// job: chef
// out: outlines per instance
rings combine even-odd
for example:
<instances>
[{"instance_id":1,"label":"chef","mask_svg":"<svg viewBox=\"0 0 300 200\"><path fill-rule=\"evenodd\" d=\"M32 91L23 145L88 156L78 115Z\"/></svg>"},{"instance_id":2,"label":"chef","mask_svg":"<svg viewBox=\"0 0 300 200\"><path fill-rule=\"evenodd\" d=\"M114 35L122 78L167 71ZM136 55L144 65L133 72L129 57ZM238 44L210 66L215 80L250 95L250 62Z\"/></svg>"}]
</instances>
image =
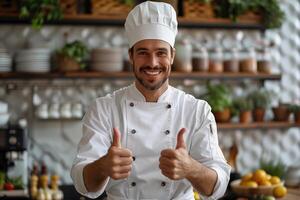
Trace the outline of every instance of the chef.
<instances>
[{"instance_id":1,"label":"chef","mask_svg":"<svg viewBox=\"0 0 300 200\"><path fill-rule=\"evenodd\" d=\"M125 23L125 29L129 42L129 54L136 80L130 85L104 97L97 98L85 115L83 121L83 135L78 146L78 152L71 170L71 176L78 192L90 198L96 198L106 191L108 200L190 200L194 199L193 189L197 190L205 199L218 199L224 194L229 180L230 167L226 162L218 144L216 123L210 107L207 102L195 98L169 85L169 78L175 54L174 44L177 31L177 24L176 13L171 5L164 3L147 1L136 6L129 14Z\"/></svg>"}]
</instances>

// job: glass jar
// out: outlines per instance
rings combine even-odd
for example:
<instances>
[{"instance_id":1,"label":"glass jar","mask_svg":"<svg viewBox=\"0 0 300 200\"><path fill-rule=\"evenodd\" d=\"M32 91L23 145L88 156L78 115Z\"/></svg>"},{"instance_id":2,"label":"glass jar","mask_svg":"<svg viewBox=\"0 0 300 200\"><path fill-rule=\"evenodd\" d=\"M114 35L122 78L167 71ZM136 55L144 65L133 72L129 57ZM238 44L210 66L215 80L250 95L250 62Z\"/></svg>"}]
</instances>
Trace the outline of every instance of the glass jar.
<instances>
[{"instance_id":1,"label":"glass jar","mask_svg":"<svg viewBox=\"0 0 300 200\"><path fill-rule=\"evenodd\" d=\"M240 62L240 71L243 72L249 73L253 73L257 72L257 65L256 54L254 48L248 48L245 53L245 58L243 58Z\"/></svg>"},{"instance_id":2,"label":"glass jar","mask_svg":"<svg viewBox=\"0 0 300 200\"><path fill-rule=\"evenodd\" d=\"M225 56L224 65L224 71L227 72L238 72L239 70L239 56L237 48L232 48L227 51L227 56Z\"/></svg>"},{"instance_id":3,"label":"glass jar","mask_svg":"<svg viewBox=\"0 0 300 200\"><path fill-rule=\"evenodd\" d=\"M209 72L219 73L223 72L224 68L223 70L223 56L222 49L219 47L217 47L213 49L212 50L210 53L209 58L210 56L209 63Z\"/></svg>"},{"instance_id":4,"label":"glass jar","mask_svg":"<svg viewBox=\"0 0 300 200\"><path fill-rule=\"evenodd\" d=\"M175 71L184 72L191 72L193 68L192 67L192 47L191 43L187 40L185 39L181 39L183 40L177 40L175 46L176 52L174 62L174 69Z\"/></svg>"},{"instance_id":5,"label":"glass jar","mask_svg":"<svg viewBox=\"0 0 300 200\"><path fill-rule=\"evenodd\" d=\"M265 73L266 73L270 74L271 72L271 60L270 49L266 48L263 48L258 59L257 65L258 72Z\"/></svg>"},{"instance_id":6,"label":"glass jar","mask_svg":"<svg viewBox=\"0 0 300 200\"><path fill-rule=\"evenodd\" d=\"M193 55L192 61L193 71L201 71L203 72L208 70L209 61L208 58L208 53L206 48L204 47L202 47L198 49L200 50L194 52Z\"/></svg>"}]
</instances>

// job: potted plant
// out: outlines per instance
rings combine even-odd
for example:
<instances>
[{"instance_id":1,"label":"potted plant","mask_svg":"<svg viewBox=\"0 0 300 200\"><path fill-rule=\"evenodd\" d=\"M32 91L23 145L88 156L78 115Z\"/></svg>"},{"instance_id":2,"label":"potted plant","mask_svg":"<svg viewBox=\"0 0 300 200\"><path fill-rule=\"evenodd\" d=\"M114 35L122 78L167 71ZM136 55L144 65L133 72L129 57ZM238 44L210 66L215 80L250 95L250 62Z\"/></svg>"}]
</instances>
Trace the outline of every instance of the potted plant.
<instances>
[{"instance_id":1,"label":"potted plant","mask_svg":"<svg viewBox=\"0 0 300 200\"><path fill-rule=\"evenodd\" d=\"M245 20L251 18L258 20L260 20L260 15L263 24L268 28L276 28L280 27L284 19L284 12L280 9L278 0L268 0L246 1L242 1L222 0L213 0L214 7L214 11L217 17L225 18L229 18L234 22L239 20L239 18L244 18Z\"/></svg>"},{"instance_id":2,"label":"potted plant","mask_svg":"<svg viewBox=\"0 0 300 200\"><path fill-rule=\"evenodd\" d=\"M233 108L236 109L239 115L239 119L240 123L247 123L251 122L251 118L252 113L251 112L253 108L253 104L251 100L245 97L240 97L234 100L233 101Z\"/></svg>"},{"instance_id":3,"label":"potted plant","mask_svg":"<svg viewBox=\"0 0 300 200\"><path fill-rule=\"evenodd\" d=\"M62 49L57 50L56 55L56 59L57 67L59 71L78 71L76 70L84 69L86 65L83 63L84 59L87 55L88 51L86 45L81 42L76 40L76 41L70 43L66 43Z\"/></svg>"},{"instance_id":4,"label":"potted plant","mask_svg":"<svg viewBox=\"0 0 300 200\"><path fill-rule=\"evenodd\" d=\"M290 105L290 106L289 110L293 113L294 117L295 124L296 123L300 123L300 105L294 104Z\"/></svg>"},{"instance_id":5,"label":"potted plant","mask_svg":"<svg viewBox=\"0 0 300 200\"><path fill-rule=\"evenodd\" d=\"M290 109L290 104L284 103L279 103L278 106L272 108L272 109L274 116L274 121L287 121L289 120L290 112L291 114Z\"/></svg>"},{"instance_id":6,"label":"potted plant","mask_svg":"<svg viewBox=\"0 0 300 200\"><path fill-rule=\"evenodd\" d=\"M271 94L269 91L263 90L258 90L251 92L248 96L248 98L252 101L253 105L253 111L252 113L253 121L258 122L262 122L264 121L265 111L268 107L270 103L271 99Z\"/></svg>"},{"instance_id":7,"label":"potted plant","mask_svg":"<svg viewBox=\"0 0 300 200\"><path fill-rule=\"evenodd\" d=\"M226 86L221 84L215 85L208 84L207 87L207 93L205 96L205 98L212 108L212 111L214 115L217 122L221 122L221 123L230 121L231 113L231 108L232 104L231 95L229 88Z\"/></svg>"},{"instance_id":8,"label":"potted plant","mask_svg":"<svg viewBox=\"0 0 300 200\"><path fill-rule=\"evenodd\" d=\"M36 29L40 29L44 23L45 21L58 20L62 18L63 17L61 8L59 0L24 0L21 5L20 12L20 17L27 17L31 18L32 27Z\"/></svg>"}]
</instances>

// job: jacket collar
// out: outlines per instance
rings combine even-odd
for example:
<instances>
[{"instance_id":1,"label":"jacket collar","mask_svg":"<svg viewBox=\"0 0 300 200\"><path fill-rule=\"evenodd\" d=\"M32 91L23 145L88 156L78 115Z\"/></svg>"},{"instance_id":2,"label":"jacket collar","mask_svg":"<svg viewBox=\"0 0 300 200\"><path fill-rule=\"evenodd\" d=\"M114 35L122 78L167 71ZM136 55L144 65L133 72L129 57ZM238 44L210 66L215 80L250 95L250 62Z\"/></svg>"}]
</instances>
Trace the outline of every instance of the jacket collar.
<instances>
[{"instance_id":1,"label":"jacket collar","mask_svg":"<svg viewBox=\"0 0 300 200\"><path fill-rule=\"evenodd\" d=\"M137 89L135 83L134 83L128 87L128 89L127 98L131 100L136 101L146 102L146 100L142 93ZM170 103L172 98L171 97L174 89L173 87L169 85L167 89L159 98L157 102L158 103Z\"/></svg>"}]
</instances>

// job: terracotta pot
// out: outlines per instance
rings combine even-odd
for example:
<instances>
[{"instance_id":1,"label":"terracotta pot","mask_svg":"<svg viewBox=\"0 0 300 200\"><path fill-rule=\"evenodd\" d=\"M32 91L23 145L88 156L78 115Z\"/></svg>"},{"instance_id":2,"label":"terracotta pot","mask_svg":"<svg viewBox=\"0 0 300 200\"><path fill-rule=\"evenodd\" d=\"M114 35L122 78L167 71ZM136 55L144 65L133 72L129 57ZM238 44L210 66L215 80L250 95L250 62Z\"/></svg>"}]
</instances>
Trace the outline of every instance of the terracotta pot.
<instances>
[{"instance_id":1,"label":"terracotta pot","mask_svg":"<svg viewBox=\"0 0 300 200\"><path fill-rule=\"evenodd\" d=\"M276 107L273 107L272 109L274 116L274 120L277 121L288 121L289 119L290 112L287 106L280 106Z\"/></svg>"},{"instance_id":2,"label":"terracotta pot","mask_svg":"<svg viewBox=\"0 0 300 200\"><path fill-rule=\"evenodd\" d=\"M296 112L294 114L294 119L295 123L299 123L300 125L300 111Z\"/></svg>"},{"instance_id":3,"label":"terracotta pot","mask_svg":"<svg viewBox=\"0 0 300 200\"><path fill-rule=\"evenodd\" d=\"M265 109L263 108L255 108L252 112L253 121L256 122L263 122L264 120L265 113Z\"/></svg>"},{"instance_id":4,"label":"terracotta pot","mask_svg":"<svg viewBox=\"0 0 300 200\"><path fill-rule=\"evenodd\" d=\"M57 54L56 57L57 69L60 71L76 71L80 70L80 64L75 60L71 58L61 54Z\"/></svg>"},{"instance_id":5,"label":"terracotta pot","mask_svg":"<svg viewBox=\"0 0 300 200\"><path fill-rule=\"evenodd\" d=\"M213 113L215 117L216 122L223 123L229 122L230 120L231 115L230 110L231 109L227 108L222 111L217 112L213 112Z\"/></svg>"},{"instance_id":6,"label":"terracotta pot","mask_svg":"<svg viewBox=\"0 0 300 200\"><path fill-rule=\"evenodd\" d=\"M252 114L251 111L241 111L239 117L239 122L242 123L250 123L252 118Z\"/></svg>"}]
</instances>

